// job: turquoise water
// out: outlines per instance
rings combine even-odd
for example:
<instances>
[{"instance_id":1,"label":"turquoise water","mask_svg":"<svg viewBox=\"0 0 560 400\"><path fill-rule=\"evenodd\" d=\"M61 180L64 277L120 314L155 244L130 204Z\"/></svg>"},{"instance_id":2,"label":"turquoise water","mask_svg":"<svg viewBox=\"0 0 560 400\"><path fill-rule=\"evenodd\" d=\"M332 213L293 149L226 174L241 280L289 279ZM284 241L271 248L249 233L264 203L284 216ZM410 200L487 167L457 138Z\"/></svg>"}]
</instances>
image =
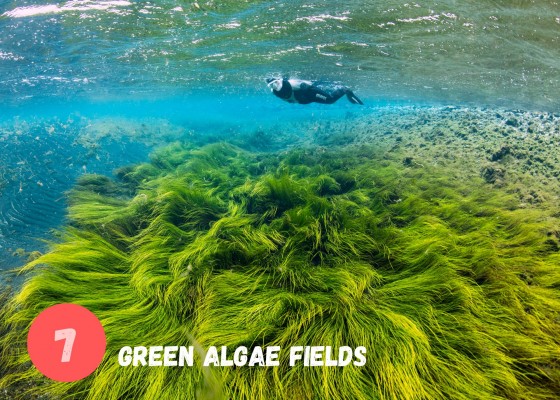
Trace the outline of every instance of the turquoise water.
<instances>
[{"instance_id":1,"label":"turquoise water","mask_svg":"<svg viewBox=\"0 0 560 400\"><path fill-rule=\"evenodd\" d=\"M222 140L246 144L246 137L254 137L250 150L276 151L306 138L305 131L311 126L370 114L375 106L356 108L347 102L331 107L316 105L295 108L268 95L249 95L234 98L201 93L197 95L154 100L88 101L68 102L57 99L36 99L22 108L10 107L0 122L0 269L15 267L27 259L27 254L14 256L18 249L44 251L47 247L40 239L56 239L51 230L63 224L67 204L65 194L79 177L87 173L96 173L110 176L119 167L146 161L154 148L178 140L186 140L199 144ZM268 139L263 142L263 134Z\"/></svg>"},{"instance_id":2,"label":"turquoise water","mask_svg":"<svg viewBox=\"0 0 560 400\"><path fill-rule=\"evenodd\" d=\"M316 79L340 80L353 87L369 99L442 102L455 102L557 110L560 69L560 3L553 1L447 1L429 2L384 1L199 1L65 1L2 1L0 12L0 93L3 103L20 104L31 98L53 97L73 102L76 98L148 99L215 91L233 96L266 92L261 80L273 73Z\"/></svg>"},{"instance_id":3,"label":"turquoise water","mask_svg":"<svg viewBox=\"0 0 560 400\"><path fill-rule=\"evenodd\" d=\"M1 1L0 13L0 269L14 266L22 261L10 255L17 249L44 249L44 245L37 241L64 222L65 193L83 173L111 174L117 167L146 160L151 149L169 141L186 139L201 143L255 134L255 150L275 150L298 142L313 125L374 114L380 106L419 105L454 105L558 112L560 96L560 2L547 1L448 1L436 2L374 1L244 1L202 2L170 1L27 1ZM263 80L271 74L341 82L353 88L367 106L355 107L343 99L333 106L312 105L301 106L284 103L271 96ZM259 131L273 138L262 143ZM286 136L281 144L273 139Z\"/></svg>"}]
</instances>

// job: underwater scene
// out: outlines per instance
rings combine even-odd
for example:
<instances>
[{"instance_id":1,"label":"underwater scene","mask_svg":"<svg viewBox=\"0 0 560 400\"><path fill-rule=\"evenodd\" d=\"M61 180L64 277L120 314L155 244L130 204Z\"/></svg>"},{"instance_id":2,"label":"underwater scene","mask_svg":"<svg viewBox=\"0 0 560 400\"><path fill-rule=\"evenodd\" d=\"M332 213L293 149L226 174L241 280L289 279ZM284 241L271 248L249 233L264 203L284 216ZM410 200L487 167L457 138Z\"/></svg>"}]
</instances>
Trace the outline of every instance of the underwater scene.
<instances>
[{"instance_id":1,"label":"underwater scene","mask_svg":"<svg viewBox=\"0 0 560 400\"><path fill-rule=\"evenodd\" d=\"M560 2L524 0L410 2L369 0L273 1L4 0L0 2L0 399L171 400L175 399L416 400L545 400L560 399ZM78 309L89 314L101 333L87 327Z\"/></svg>"}]
</instances>

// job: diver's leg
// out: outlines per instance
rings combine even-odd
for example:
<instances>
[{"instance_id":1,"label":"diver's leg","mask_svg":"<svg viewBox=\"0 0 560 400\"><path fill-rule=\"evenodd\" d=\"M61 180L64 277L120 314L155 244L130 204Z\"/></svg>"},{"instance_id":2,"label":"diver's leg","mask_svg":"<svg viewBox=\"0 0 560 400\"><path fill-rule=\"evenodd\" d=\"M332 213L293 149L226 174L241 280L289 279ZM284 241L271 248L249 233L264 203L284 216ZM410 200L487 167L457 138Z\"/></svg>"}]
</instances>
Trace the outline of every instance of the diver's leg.
<instances>
[{"instance_id":1,"label":"diver's leg","mask_svg":"<svg viewBox=\"0 0 560 400\"><path fill-rule=\"evenodd\" d=\"M346 95L349 101L354 104L358 104L363 105L363 103L351 90L347 89L346 90Z\"/></svg>"},{"instance_id":2,"label":"diver's leg","mask_svg":"<svg viewBox=\"0 0 560 400\"><path fill-rule=\"evenodd\" d=\"M314 87L313 90L314 97L314 101L319 103L326 104L332 104L342 97L346 93L344 88L339 88L330 93Z\"/></svg>"},{"instance_id":3,"label":"diver's leg","mask_svg":"<svg viewBox=\"0 0 560 400\"><path fill-rule=\"evenodd\" d=\"M363 102L348 88L344 86L341 86L336 89L330 93L329 97L327 100L327 104L331 104L335 102L339 99L344 95L346 95L349 101L354 104L358 104L363 105Z\"/></svg>"},{"instance_id":4,"label":"diver's leg","mask_svg":"<svg viewBox=\"0 0 560 400\"><path fill-rule=\"evenodd\" d=\"M330 93L330 100L329 104L331 104L335 102L340 99L340 98L346 94L346 88L340 87L342 88L337 88L337 89Z\"/></svg>"},{"instance_id":5,"label":"diver's leg","mask_svg":"<svg viewBox=\"0 0 560 400\"><path fill-rule=\"evenodd\" d=\"M294 92L297 102L301 104L307 104L313 102L324 104L333 104L343 96L346 95L350 102L357 104L363 104L353 93L352 91L345 87L341 86L338 87L334 90L328 92L317 87L314 86L306 87Z\"/></svg>"}]
</instances>

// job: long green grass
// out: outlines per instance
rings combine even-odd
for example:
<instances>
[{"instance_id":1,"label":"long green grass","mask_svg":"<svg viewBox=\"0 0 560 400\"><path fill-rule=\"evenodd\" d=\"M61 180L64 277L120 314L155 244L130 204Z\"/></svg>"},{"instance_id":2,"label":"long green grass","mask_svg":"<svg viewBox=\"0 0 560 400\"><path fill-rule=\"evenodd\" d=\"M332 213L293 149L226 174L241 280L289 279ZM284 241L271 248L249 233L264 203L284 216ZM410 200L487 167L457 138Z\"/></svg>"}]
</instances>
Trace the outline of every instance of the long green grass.
<instances>
[{"instance_id":1,"label":"long green grass","mask_svg":"<svg viewBox=\"0 0 560 400\"><path fill-rule=\"evenodd\" d=\"M0 387L42 380L25 351L28 326L38 313L53 304L69 302L85 306L100 318L107 334L107 354L102 364L92 376L74 383L43 382L29 389L31 393L82 399L373 399L554 399L560 391L560 255L557 244L558 221L543 210L518 209L516 199L477 180L459 181L455 173L422 164L405 166L398 160L388 160L368 146L321 152L301 150L271 155L250 154L226 144L213 144L197 150L177 144L155 153L151 163L118 171L118 184L96 176L85 177L70 195L70 225L50 252L22 267L27 281L1 311L0 361L9 372L0 379ZM362 367L288 367L287 351L281 352L280 367L200 367L200 356L194 367L173 368L119 367L116 353L124 345L194 345L199 351L213 345L235 347L313 345L367 347L367 364Z\"/></svg>"}]
</instances>

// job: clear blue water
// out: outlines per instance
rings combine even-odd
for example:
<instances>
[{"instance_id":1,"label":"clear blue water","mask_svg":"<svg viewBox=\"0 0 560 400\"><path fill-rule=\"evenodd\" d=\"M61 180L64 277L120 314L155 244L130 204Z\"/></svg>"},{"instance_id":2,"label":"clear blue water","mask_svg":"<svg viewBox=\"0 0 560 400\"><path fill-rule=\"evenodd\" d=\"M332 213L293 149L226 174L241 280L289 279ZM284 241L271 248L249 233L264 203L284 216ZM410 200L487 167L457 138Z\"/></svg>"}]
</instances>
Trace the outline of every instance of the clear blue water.
<instances>
[{"instance_id":1,"label":"clear blue water","mask_svg":"<svg viewBox=\"0 0 560 400\"><path fill-rule=\"evenodd\" d=\"M48 231L64 222L65 193L83 172L108 174L120 166L146 160L151 149L170 140L186 139L204 142L203 137L225 139L258 131L280 132L289 125L290 132L304 136L311 125L371 114L381 105L460 105L558 112L560 98L560 3L555 1L453 1L426 2L386 1L234 1L212 2L105 0L59 1L53 0L0 1L0 268L8 268L20 262L9 255L17 248L45 248L35 239L48 237ZM301 106L284 103L271 96L263 80L271 74L342 82L353 88L367 106L355 107L343 99L333 106L312 105ZM95 126L98 136L87 136ZM165 131L167 122L174 134Z\"/></svg>"},{"instance_id":2,"label":"clear blue water","mask_svg":"<svg viewBox=\"0 0 560 400\"><path fill-rule=\"evenodd\" d=\"M272 73L343 81L367 97L388 101L399 100L464 103L557 110L560 85L560 2L547 0L440 1L436 2L378 1L230 1L183 1L81 0L67 1L25 0L0 2L0 95L3 103L21 104L25 99L52 96L70 101L78 98L151 99L198 92L224 92L233 96L264 92L261 79Z\"/></svg>"},{"instance_id":3,"label":"clear blue water","mask_svg":"<svg viewBox=\"0 0 560 400\"><path fill-rule=\"evenodd\" d=\"M291 104L281 102L268 94L231 97L200 93L195 96L187 96L153 100L134 100L88 101L83 99L72 103L58 99L38 99L20 108L8 107L0 120L0 269L7 269L21 264L28 256L16 257L12 255L17 249L44 251L47 247L40 239L53 239L51 230L63 224L67 204L65 194L84 173L95 173L111 176L114 170L126 165L147 161L150 153L156 147L178 140L186 140L201 144L218 140L237 140L241 137L266 132L270 135L284 135L289 130L297 141L306 135L305 131L315 121L319 124L370 114L381 103L358 108L354 107L348 102L333 106L315 105L294 108ZM260 151L273 151L291 145L290 140L267 147L254 143Z\"/></svg>"}]
</instances>

